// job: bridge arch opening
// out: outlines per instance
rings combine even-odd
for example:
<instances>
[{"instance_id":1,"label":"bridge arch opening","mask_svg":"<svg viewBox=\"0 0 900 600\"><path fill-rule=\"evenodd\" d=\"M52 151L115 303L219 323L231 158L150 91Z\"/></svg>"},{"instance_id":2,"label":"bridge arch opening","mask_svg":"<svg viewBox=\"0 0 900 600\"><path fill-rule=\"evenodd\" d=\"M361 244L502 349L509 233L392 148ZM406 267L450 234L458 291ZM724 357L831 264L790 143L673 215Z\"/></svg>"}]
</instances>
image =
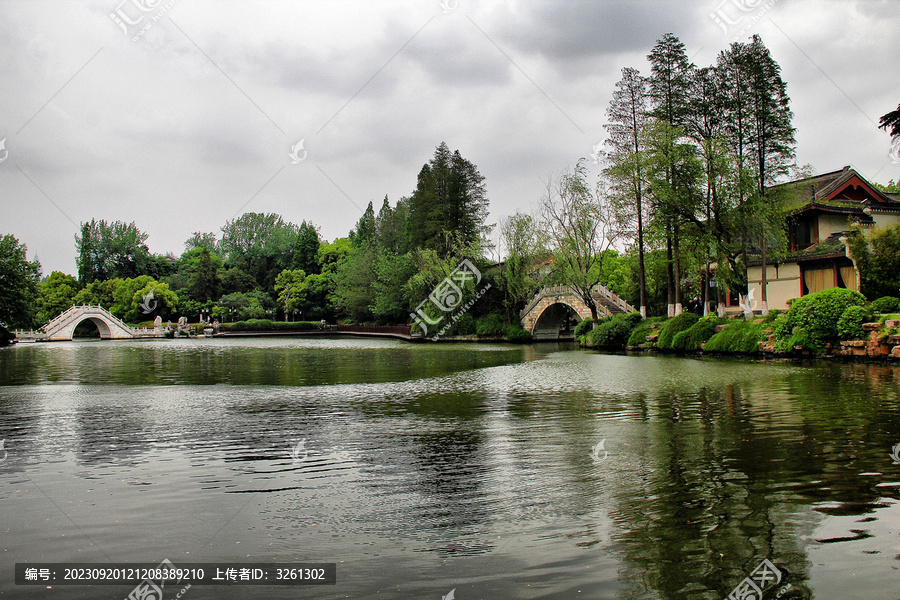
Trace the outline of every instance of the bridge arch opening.
<instances>
[{"instance_id":1,"label":"bridge arch opening","mask_svg":"<svg viewBox=\"0 0 900 600\"><path fill-rule=\"evenodd\" d=\"M546 307L537 318L532 332L534 339L574 339L574 326L582 320L576 309L564 302L556 302Z\"/></svg>"},{"instance_id":2,"label":"bridge arch opening","mask_svg":"<svg viewBox=\"0 0 900 600\"><path fill-rule=\"evenodd\" d=\"M108 325L103 319L95 317L88 316L78 321L73 328L73 337L98 337L102 339L112 339L112 334ZM94 329L99 335L91 335ZM90 324L94 324L92 328Z\"/></svg>"}]
</instances>

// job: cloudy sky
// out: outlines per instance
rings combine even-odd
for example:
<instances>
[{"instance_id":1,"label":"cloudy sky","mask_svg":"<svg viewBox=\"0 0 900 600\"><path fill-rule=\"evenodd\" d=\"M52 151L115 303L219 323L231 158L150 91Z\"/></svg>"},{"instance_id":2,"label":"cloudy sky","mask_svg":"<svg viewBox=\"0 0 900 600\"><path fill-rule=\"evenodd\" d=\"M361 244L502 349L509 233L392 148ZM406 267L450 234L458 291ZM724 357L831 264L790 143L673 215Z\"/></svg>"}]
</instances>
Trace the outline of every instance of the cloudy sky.
<instances>
[{"instance_id":1,"label":"cloudy sky","mask_svg":"<svg viewBox=\"0 0 900 600\"><path fill-rule=\"evenodd\" d=\"M708 66L730 42L759 32L783 71L795 116L798 162L823 173L850 164L875 182L900 179L900 166L889 158L891 138L875 124L899 103L900 12L896 0L486 1L465 0L365 1L309 1L99 0L95 1L5 0L0 4L0 139L6 138L0 164L0 234L12 233L40 258L44 271L76 272L74 238L80 223L93 218L134 222L147 234L152 252L179 254L192 231L214 231L244 211L275 212L294 222L312 220L327 240L346 235L370 200L378 206L386 194L392 202L414 190L417 173L442 140L477 165L486 180L493 222L518 210L531 211L541 195L542 180L586 157L605 136L606 108L623 66L632 66L647 74L646 54L666 31L678 35L695 65Z\"/></svg>"}]
</instances>

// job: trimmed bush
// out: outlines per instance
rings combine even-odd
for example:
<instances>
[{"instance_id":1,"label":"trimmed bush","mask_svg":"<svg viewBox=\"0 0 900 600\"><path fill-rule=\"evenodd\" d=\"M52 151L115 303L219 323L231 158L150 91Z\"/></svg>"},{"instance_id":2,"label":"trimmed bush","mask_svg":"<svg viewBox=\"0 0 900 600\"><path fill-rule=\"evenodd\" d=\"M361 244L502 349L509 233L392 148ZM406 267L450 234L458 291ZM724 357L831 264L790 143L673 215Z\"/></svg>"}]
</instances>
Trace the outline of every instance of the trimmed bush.
<instances>
[{"instance_id":1,"label":"trimmed bush","mask_svg":"<svg viewBox=\"0 0 900 600\"><path fill-rule=\"evenodd\" d=\"M531 341L532 337L530 333L517 325L509 325L507 329L507 337L510 342L517 343L526 343Z\"/></svg>"},{"instance_id":2,"label":"trimmed bush","mask_svg":"<svg viewBox=\"0 0 900 600\"><path fill-rule=\"evenodd\" d=\"M649 327L652 324L661 323L665 321L666 317L653 317L644 320L633 330L626 343L626 347L637 346L646 343L646 339L654 330Z\"/></svg>"},{"instance_id":3,"label":"trimmed bush","mask_svg":"<svg viewBox=\"0 0 900 600\"><path fill-rule=\"evenodd\" d=\"M703 345L704 352L741 353L746 353L750 354L758 352L758 342L764 341L768 331L766 322L757 323L743 320L736 320L714 335Z\"/></svg>"},{"instance_id":4,"label":"trimmed bush","mask_svg":"<svg viewBox=\"0 0 900 600\"><path fill-rule=\"evenodd\" d=\"M687 352L696 352L701 350L701 345L708 341L715 333L715 328L719 325L727 323L730 320L711 315L706 317L702 318L689 328L676 334L673 339L672 344L672 349Z\"/></svg>"},{"instance_id":5,"label":"trimmed bush","mask_svg":"<svg viewBox=\"0 0 900 600\"><path fill-rule=\"evenodd\" d=\"M888 313L892 313L900 311L900 298L889 296L884 296L875 300L871 303L871 307L875 312L883 314Z\"/></svg>"},{"instance_id":6,"label":"trimmed bush","mask_svg":"<svg viewBox=\"0 0 900 600\"><path fill-rule=\"evenodd\" d=\"M591 331L594 327L595 321L591 318L586 318L577 324L574 329L574 337L576 341Z\"/></svg>"},{"instance_id":7,"label":"trimmed bush","mask_svg":"<svg viewBox=\"0 0 900 600\"><path fill-rule=\"evenodd\" d=\"M870 320L872 316L871 308L860 306L849 306L843 313L837 323L837 334L839 339L844 340L859 340L864 339L865 335L862 325Z\"/></svg>"},{"instance_id":8,"label":"trimmed bush","mask_svg":"<svg viewBox=\"0 0 900 600\"><path fill-rule=\"evenodd\" d=\"M508 324L502 316L496 313L491 313L477 320L476 331L477 335L481 337L506 337Z\"/></svg>"},{"instance_id":9,"label":"trimmed bush","mask_svg":"<svg viewBox=\"0 0 900 600\"><path fill-rule=\"evenodd\" d=\"M286 322L274 321L267 319L250 319L246 321L240 321L233 323L219 323L219 332L231 331L238 332L267 331L305 331L319 329L321 326L319 322L308 321L292 322Z\"/></svg>"},{"instance_id":10,"label":"trimmed bush","mask_svg":"<svg viewBox=\"0 0 900 600\"><path fill-rule=\"evenodd\" d=\"M688 312L683 313L666 321L659 329L660 332L657 341L657 348L667 350L672 349L672 345L675 335L690 328L700 319L696 314Z\"/></svg>"},{"instance_id":11,"label":"trimmed bush","mask_svg":"<svg viewBox=\"0 0 900 600\"><path fill-rule=\"evenodd\" d=\"M789 310L775 321L776 349L783 352L790 352L797 346L817 352L823 352L827 343L838 341L838 321L846 309L851 306L864 306L866 302L864 296L858 292L842 288L833 288L791 300Z\"/></svg>"},{"instance_id":12,"label":"trimmed bush","mask_svg":"<svg viewBox=\"0 0 900 600\"><path fill-rule=\"evenodd\" d=\"M594 348L615 349L619 350L624 349L632 332L641 321L641 315L637 312L628 314L618 314L600 320L598 326L587 334L581 340L581 344L586 347Z\"/></svg>"}]
</instances>

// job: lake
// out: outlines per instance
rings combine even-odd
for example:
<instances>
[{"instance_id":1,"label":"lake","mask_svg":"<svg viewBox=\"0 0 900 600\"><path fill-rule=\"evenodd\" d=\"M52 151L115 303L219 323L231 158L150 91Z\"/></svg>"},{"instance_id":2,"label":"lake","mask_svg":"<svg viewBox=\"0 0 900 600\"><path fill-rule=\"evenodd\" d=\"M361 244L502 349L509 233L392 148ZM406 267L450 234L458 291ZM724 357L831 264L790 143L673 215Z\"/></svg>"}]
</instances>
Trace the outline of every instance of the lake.
<instances>
[{"instance_id":1,"label":"lake","mask_svg":"<svg viewBox=\"0 0 900 600\"><path fill-rule=\"evenodd\" d=\"M12 573L16 562L326 562L338 563L334 586L193 586L181 596L186 600L213 598L558 599L725 599L767 559L776 570L758 580L766 598L899 600L900 589L900 468L890 454L900 440L900 368L880 365L776 362L593 353L569 345L411 344L382 338L264 338L26 343L0 351L0 561L0 598L126 598L133 586L15 586ZM167 586L165 600L180 590Z\"/></svg>"}]
</instances>

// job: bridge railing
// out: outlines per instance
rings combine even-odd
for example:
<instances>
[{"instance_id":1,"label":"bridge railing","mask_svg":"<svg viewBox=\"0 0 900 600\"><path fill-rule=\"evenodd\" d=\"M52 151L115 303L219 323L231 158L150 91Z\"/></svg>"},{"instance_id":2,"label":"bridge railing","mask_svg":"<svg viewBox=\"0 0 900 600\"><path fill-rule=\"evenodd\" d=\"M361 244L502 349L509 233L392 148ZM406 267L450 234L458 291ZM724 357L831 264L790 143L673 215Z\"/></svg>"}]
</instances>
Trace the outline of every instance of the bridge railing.
<instances>
[{"instance_id":1,"label":"bridge railing","mask_svg":"<svg viewBox=\"0 0 900 600\"><path fill-rule=\"evenodd\" d=\"M47 324L40 328L45 331L61 326L62 322L67 320L73 317L75 312L81 307L73 305L49 321Z\"/></svg>"}]
</instances>

